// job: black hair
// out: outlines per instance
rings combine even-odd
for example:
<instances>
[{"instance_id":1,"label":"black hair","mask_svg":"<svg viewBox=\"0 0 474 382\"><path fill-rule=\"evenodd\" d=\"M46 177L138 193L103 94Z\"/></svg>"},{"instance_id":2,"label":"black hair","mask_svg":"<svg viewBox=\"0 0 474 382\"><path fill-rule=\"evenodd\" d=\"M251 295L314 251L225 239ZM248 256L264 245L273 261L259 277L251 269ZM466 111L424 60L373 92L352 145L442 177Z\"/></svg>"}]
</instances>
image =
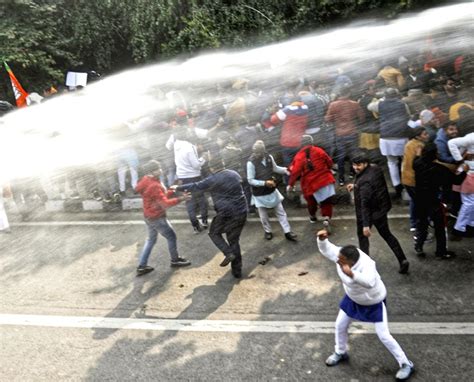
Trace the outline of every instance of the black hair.
<instances>
[{"instance_id":1,"label":"black hair","mask_svg":"<svg viewBox=\"0 0 474 382\"><path fill-rule=\"evenodd\" d=\"M427 160L429 161L433 161L438 158L437 157L438 152L436 144L432 142L426 143L422 150L422 157Z\"/></svg>"},{"instance_id":2,"label":"black hair","mask_svg":"<svg viewBox=\"0 0 474 382\"><path fill-rule=\"evenodd\" d=\"M369 163L370 165L370 158L368 154L365 150L358 150L353 156L351 160L352 163L356 164L365 163Z\"/></svg>"},{"instance_id":3,"label":"black hair","mask_svg":"<svg viewBox=\"0 0 474 382\"><path fill-rule=\"evenodd\" d=\"M214 170L221 170L225 169L225 167L223 161L220 157L214 157L209 160L209 168L211 168Z\"/></svg>"},{"instance_id":4,"label":"black hair","mask_svg":"<svg viewBox=\"0 0 474 382\"><path fill-rule=\"evenodd\" d=\"M421 126L418 126L418 127L411 129L409 134L409 138L412 139L413 139L419 136L425 131L426 131L426 128Z\"/></svg>"},{"instance_id":5,"label":"black hair","mask_svg":"<svg viewBox=\"0 0 474 382\"><path fill-rule=\"evenodd\" d=\"M347 260L351 261L354 264L358 261L360 256L359 251L354 245L347 245L343 247L342 247L340 251L340 254L344 256Z\"/></svg>"},{"instance_id":6,"label":"black hair","mask_svg":"<svg viewBox=\"0 0 474 382\"><path fill-rule=\"evenodd\" d=\"M447 121L449 122L445 122L442 127L443 129L447 129L450 126L456 126L457 128L457 123L454 121Z\"/></svg>"}]
</instances>

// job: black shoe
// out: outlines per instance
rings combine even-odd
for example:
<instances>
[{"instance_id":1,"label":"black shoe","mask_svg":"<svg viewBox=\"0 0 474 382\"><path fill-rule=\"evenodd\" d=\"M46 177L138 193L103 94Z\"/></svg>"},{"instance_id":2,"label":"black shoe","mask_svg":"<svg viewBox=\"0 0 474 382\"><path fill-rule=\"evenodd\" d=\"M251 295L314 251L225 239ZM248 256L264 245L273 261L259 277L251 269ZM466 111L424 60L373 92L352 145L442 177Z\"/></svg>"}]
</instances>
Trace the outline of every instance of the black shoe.
<instances>
[{"instance_id":1,"label":"black shoe","mask_svg":"<svg viewBox=\"0 0 474 382\"><path fill-rule=\"evenodd\" d=\"M343 178L339 178L339 186L341 186L341 187L345 185L345 179Z\"/></svg>"},{"instance_id":2,"label":"black shoe","mask_svg":"<svg viewBox=\"0 0 474 382\"><path fill-rule=\"evenodd\" d=\"M198 224L197 226L193 226L194 234L198 234L202 232L203 231L203 227L202 229L201 225Z\"/></svg>"},{"instance_id":3,"label":"black shoe","mask_svg":"<svg viewBox=\"0 0 474 382\"><path fill-rule=\"evenodd\" d=\"M155 269L154 268L150 266L144 266L142 267L138 267L136 271L136 276L141 276L151 272Z\"/></svg>"},{"instance_id":4,"label":"black shoe","mask_svg":"<svg viewBox=\"0 0 474 382\"><path fill-rule=\"evenodd\" d=\"M437 257L441 259L451 259L455 257L457 255L452 251L446 251L446 253L442 254L436 254L436 258Z\"/></svg>"},{"instance_id":5,"label":"black shoe","mask_svg":"<svg viewBox=\"0 0 474 382\"><path fill-rule=\"evenodd\" d=\"M404 259L400 265L399 273L402 274L408 274L409 264L408 260L405 259L405 261Z\"/></svg>"},{"instance_id":6,"label":"black shoe","mask_svg":"<svg viewBox=\"0 0 474 382\"><path fill-rule=\"evenodd\" d=\"M448 237L449 240L452 241L461 241L464 235L464 233L460 231L457 230L453 227L451 231L451 233Z\"/></svg>"},{"instance_id":7,"label":"black shoe","mask_svg":"<svg viewBox=\"0 0 474 382\"><path fill-rule=\"evenodd\" d=\"M208 227L208 222L207 217L206 219L202 219L201 225L203 229L207 229Z\"/></svg>"},{"instance_id":8,"label":"black shoe","mask_svg":"<svg viewBox=\"0 0 474 382\"><path fill-rule=\"evenodd\" d=\"M188 260L184 258L179 257L175 260L171 260L170 264L172 268L173 267L179 267L191 265L191 262Z\"/></svg>"},{"instance_id":9,"label":"black shoe","mask_svg":"<svg viewBox=\"0 0 474 382\"><path fill-rule=\"evenodd\" d=\"M112 202L112 198L111 198L110 194L107 193L104 197L103 201L106 203L110 203Z\"/></svg>"},{"instance_id":10,"label":"black shoe","mask_svg":"<svg viewBox=\"0 0 474 382\"><path fill-rule=\"evenodd\" d=\"M400 184L394 187L395 191L395 194L393 196L393 200L400 200L402 197L403 185Z\"/></svg>"},{"instance_id":11,"label":"black shoe","mask_svg":"<svg viewBox=\"0 0 474 382\"><path fill-rule=\"evenodd\" d=\"M265 232L264 237L267 240L272 240L273 236L272 232Z\"/></svg>"},{"instance_id":12,"label":"black shoe","mask_svg":"<svg viewBox=\"0 0 474 382\"><path fill-rule=\"evenodd\" d=\"M423 247L421 245L417 244L415 244L414 248L416 255L417 255L421 257L425 257L425 252L424 254Z\"/></svg>"},{"instance_id":13,"label":"black shoe","mask_svg":"<svg viewBox=\"0 0 474 382\"><path fill-rule=\"evenodd\" d=\"M242 277L242 273L241 270L232 270L232 276L233 274L234 278L239 279Z\"/></svg>"},{"instance_id":14,"label":"black shoe","mask_svg":"<svg viewBox=\"0 0 474 382\"><path fill-rule=\"evenodd\" d=\"M310 216L309 219L310 223L314 224L317 223L317 217L313 216Z\"/></svg>"},{"instance_id":15,"label":"black shoe","mask_svg":"<svg viewBox=\"0 0 474 382\"><path fill-rule=\"evenodd\" d=\"M226 256L222 262L220 264L221 267L225 267L226 266L234 260L235 260L236 256L233 254L229 254L231 255Z\"/></svg>"},{"instance_id":16,"label":"black shoe","mask_svg":"<svg viewBox=\"0 0 474 382\"><path fill-rule=\"evenodd\" d=\"M297 235L294 233L290 231L291 232L285 233L285 236L287 240L296 242L297 240Z\"/></svg>"}]
</instances>

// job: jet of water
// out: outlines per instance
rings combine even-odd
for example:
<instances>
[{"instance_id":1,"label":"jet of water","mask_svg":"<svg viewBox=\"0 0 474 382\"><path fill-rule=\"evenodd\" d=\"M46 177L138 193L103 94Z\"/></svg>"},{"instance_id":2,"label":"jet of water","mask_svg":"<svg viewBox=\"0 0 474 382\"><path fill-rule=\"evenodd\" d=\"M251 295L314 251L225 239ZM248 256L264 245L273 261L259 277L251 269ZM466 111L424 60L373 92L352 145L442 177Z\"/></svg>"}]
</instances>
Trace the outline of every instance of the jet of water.
<instances>
[{"instance_id":1,"label":"jet of water","mask_svg":"<svg viewBox=\"0 0 474 382\"><path fill-rule=\"evenodd\" d=\"M402 55L415 55L427 50L444 55L451 55L473 51L473 25L474 3L468 2L429 10L388 22L372 20L284 42L245 51L222 52L202 55L183 62L174 61L137 68L111 76L89 86L78 92L60 96L43 103L13 112L0 119L0 182L18 177L39 176L70 166L92 166L109 159L127 142L117 136L117 130L125 122L131 122L169 108L169 102L162 94L168 90L179 90L188 98L186 91L191 88L197 90L212 87L217 83L238 78L246 78L257 83L280 84L290 75L303 75L308 78L324 73L333 73L340 68L346 71L355 70L361 75L376 63ZM163 146L168 137L163 137Z\"/></svg>"}]
</instances>

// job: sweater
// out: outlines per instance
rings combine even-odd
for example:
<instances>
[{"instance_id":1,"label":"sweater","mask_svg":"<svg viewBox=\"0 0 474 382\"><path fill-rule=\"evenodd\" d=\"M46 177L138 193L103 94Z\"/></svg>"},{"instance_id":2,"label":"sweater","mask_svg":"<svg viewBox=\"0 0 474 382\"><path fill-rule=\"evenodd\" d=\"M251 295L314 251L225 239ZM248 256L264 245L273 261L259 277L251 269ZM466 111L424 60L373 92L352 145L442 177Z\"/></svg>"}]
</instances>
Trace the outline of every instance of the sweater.
<instances>
[{"instance_id":1,"label":"sweater","mask_svg":"<svg viewBox=\"0 0 474 382\"><path fill-rule=\"evenodd\" d=\"M182 179L199 177L201 174L201 168L205 161L201 158L199 158L196 147L191 143L187 141L181 140L176 140L174 143L174 149L176 169L176 173L177 177Z\"/></svg>"},{"instance_id":2,"label":"sweater","mask_svg":"<svg viewBox=\"0 0 474 382\"><path fill-rule=\"evenodd\" d=\"M315 146L308 145L303 147L295 156L290 166L290 172L291 172L288 184L293 187L298 179L300 179L302 192L306 196L311 196L319 189L335 182L334 176L331 171L333 163L332 159L327 154L323 149ZM310 161L313 169L308 168L308 158L306 152L308 151Z\"/></svg>"},{"instance_id":3,"label":"sweater","mask_svg":"<svg viewBox=\"0 0 474 382\"><path fill-rule=\"evenodd\" d=\"M392 207L391 201L382 169L375 165L370 165L363 171L356 175L354 183L354 198L357 220L362 222L363 227L367 227L371 226L372 221L379 219L386 215Z\"/></svg>"},{"instance_id":4,"label":"sweater","mask_svg":"<svg viewBox=\"0 0 474 382\"><path fill-rule=\"evenodd\" d=\"M223 216L234 216L248 213L247 212L247 203L242 186L242 179L238 173L232 170L225 169L210 175L204 179L198 182L186 184L177 187L177 191L209 191L211 195L216 213Z\"/></svg>"},{"instance_id":5,"label":"sweater","mask_svg":"<svg viewBox=\"0 0 474 382\"><path fill-rule=\"evenodd\" d=\"M159 180L152 176L146 175L140 179L135 189L139 193L141 194L143 201L143 209L145 218L152 219L157 219L166 217L166 209L179 203L179 198L173 197L173 192L170 190L166 190Z\"/></svg>"},{"instance_id":6,"label":"sweater","mask_svg":"<svg viewBox=\"0 0 474 382\"><path fill-rule=\"evenodd\" d=\"M351 100L346 98L341 98L331 103L326 114L325 119L326 122L335 123L335 128L336 136L348 136L357 134L359 126L365 122L365 113L357 102Z\"/></svg>"},{"instance_id":7,"label":"sweater","mask_svg":"<svg viewBox=\"0 0 474 382\"><path fill-rule=\"evenodd\" d=\"M374 305L383 301L386 297L387 292L384 284L379 274L376 269L376 264L371 258L359 249L359 260L351 268L353 275L353 279L344 273L339 265L337 265L337 273L342 282L346 294L351 300L358 304L366 306ZM341 247L333 244L327 240L320 241L318 237L317 242L320 253L331 261L337 263Z\"/></svg>"},{"instance_id":8,"label":"sweater","mask_svg":"<svg viewBox=\"0 0 474 382\"><path fill-rule=\"evenodd\" d=\"M308 107L302 102L294 102L280 110L271 117L271 122L275 125L281 122L283 123L280 139L280 143L282 147L296 148L300 146L301 142L301 138L305 133L305 131L308 126Z\"/></svg>"}]
</instances>

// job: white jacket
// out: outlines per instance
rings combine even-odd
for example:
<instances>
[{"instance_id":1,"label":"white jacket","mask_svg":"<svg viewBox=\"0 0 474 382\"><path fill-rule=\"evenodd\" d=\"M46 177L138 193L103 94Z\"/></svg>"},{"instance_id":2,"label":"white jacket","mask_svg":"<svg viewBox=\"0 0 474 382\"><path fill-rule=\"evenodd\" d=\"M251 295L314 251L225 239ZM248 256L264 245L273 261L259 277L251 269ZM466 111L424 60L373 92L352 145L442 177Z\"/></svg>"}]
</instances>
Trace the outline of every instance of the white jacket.
<instances>
[{"instance_id":1,"label":"white jacket","mask_svg":"<svg viewBox=\"0 0 474 382\"><path fill-rule=\"evenodd\" d=\"M474 154L474 133L470 133L463 137L450 139L448 142L448 147L450 151L453 158L457 161L463 161L462 153L466 152L470 154Z\"/></svg>"},{"instance_id":2,"label":"white jacket","mask_svg":"<svg viewBox=\"0 0 474 382\"><path fill-rule=\"evenodd\" d=\"M174 152L176 168L176 173L177 177L182 179L189 178L199 177L201 174L201 168L205 161L203 158L199 158L196 147L191 143L187 141L179 140L175 140L173 148L174 148Z\"/></svg>"},{"instance_id":3,"label":"white jacket","mask_svg":"<svg viewBox=\"0 0 474 382\"><path fill-rule=\"evenodd\" d=\"M346 293L352 300L358 304L367 306L376 304L384 300L387 294L385 286L381 278L376 269L375 262L367 255L358 248L360 257L358 261L353 265L351 269L354 275L352 279L344 273L339 265L337 265L337 272L343 284L344 289ZM333 244L327 240L322 241L318 239L318 247L321 254L333 262L337 262L341 248Z\"/></svg>"}]
</instances>

